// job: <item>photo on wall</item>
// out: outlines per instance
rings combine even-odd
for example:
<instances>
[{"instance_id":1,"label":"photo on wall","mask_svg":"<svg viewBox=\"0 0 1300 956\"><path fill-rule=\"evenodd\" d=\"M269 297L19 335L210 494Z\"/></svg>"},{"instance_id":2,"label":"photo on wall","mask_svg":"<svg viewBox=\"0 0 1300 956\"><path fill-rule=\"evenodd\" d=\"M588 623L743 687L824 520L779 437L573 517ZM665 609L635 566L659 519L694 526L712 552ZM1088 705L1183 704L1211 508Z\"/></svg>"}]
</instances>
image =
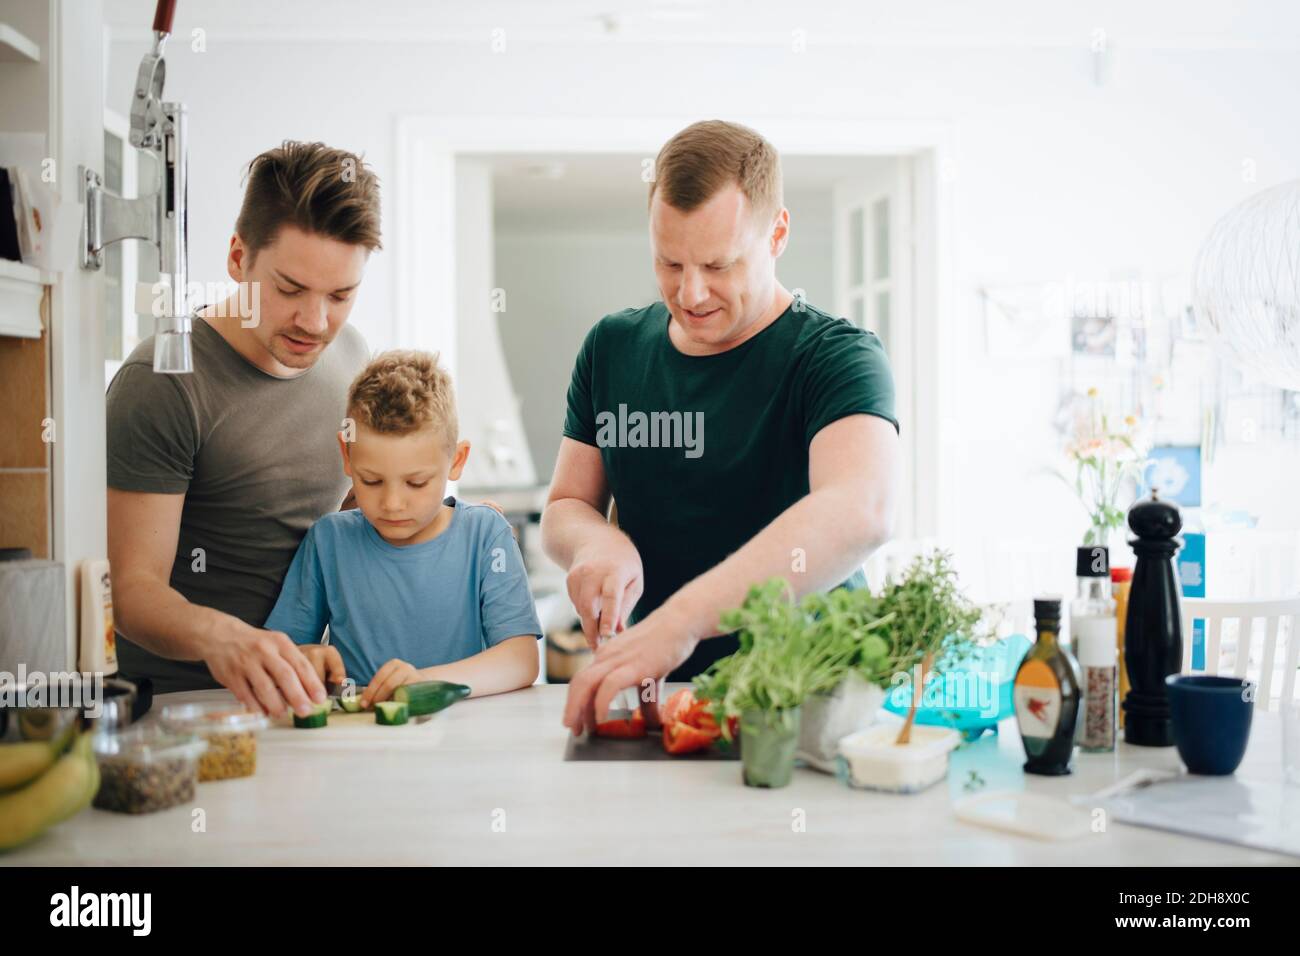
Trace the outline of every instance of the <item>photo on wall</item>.
<instances>
[{"instance_id":1,"label":"photo on wall","mask_svg":"<svg viewBox=\"0 0 1300 956\"><path fill-rule=\"evenodd\" d=\"M1201 507L1202 497L1201 447L1197 445L1180 446L1156 446L1151 450L1140 496L1144 497L1155 490L1162 499L1183 507Z\"/></svg>"}]
</instances>

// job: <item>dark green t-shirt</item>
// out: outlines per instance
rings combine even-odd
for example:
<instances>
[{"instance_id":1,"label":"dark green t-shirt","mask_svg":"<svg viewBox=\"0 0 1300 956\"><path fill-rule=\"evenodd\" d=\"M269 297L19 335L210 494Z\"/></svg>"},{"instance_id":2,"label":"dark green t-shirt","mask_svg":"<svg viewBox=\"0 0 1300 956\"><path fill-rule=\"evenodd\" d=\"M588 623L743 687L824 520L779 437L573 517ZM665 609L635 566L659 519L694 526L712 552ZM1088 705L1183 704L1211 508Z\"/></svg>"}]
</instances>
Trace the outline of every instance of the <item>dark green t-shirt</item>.
<instances>
[{"instance_id":1,"label":"dark green t-shirt","mask_svg":"<svg viewBox=\"0 0 1300 956\"><path fill-rule=\"evenodd\" d=\"M809 491L809 446L814 436L827 425L846 416L863 413L879 416L895 425L894 384L888 360L878 337L796 299L776 321L740 346L716 355L692 356L679 352L669 339L670 314L663 302L606 316L590 330L577 357L568 394L565 436L600 449L608 485L617 504L619 524L637 547L643 563L646 587L631 620L641 620L688 582L726 559ZM734 637L706 640L670 679L687 679L735 649ZM859 570L843 586L864 586L865 578Z\"/></svg>"}]
</instances>

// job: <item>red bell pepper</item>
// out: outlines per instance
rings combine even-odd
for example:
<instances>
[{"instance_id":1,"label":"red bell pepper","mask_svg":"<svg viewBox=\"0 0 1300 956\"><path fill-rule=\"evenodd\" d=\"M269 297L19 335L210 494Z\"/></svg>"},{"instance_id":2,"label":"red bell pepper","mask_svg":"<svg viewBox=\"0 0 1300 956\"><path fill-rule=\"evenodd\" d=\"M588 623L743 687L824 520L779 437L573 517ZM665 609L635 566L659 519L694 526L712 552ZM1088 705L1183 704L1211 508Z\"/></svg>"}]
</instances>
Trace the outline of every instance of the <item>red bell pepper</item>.
<instances>
[{"instance_id":1,"label":"red bell pepper","mask_svg":"<svg viewBox=\"0 0 1300 956\"><path fill-rule=\"evenodd\" d=\"M664 728L663 739L665 750L671 754L684 754L709 749L721 736L721 732L706 700L696 700L691 689L684 689L672 695L661 710Z\"/></svg>"},{"instance_id":2,"label":"red bell pepper","mask_svg":"<svg viewBox=\"0 0 1300 956\"><path fill-rule=\"evenodd\" d=\"M687 688L675 692L661 707L661 720L665 726L678 720L695 702L692 689Z\"/></svg>"},{"instance_id":3,"label":"red bell pepper","mask_svg":"<svg viewBox=\"0 0 1300 956\"><path fill-rule=\"evenodd\" d=\"M646 736L646 726L644 717L639 708L628 718L620 718L603 721L598 723L595 732L597 736L616 738L637 738Z\"/></svg>"}]
</instances>

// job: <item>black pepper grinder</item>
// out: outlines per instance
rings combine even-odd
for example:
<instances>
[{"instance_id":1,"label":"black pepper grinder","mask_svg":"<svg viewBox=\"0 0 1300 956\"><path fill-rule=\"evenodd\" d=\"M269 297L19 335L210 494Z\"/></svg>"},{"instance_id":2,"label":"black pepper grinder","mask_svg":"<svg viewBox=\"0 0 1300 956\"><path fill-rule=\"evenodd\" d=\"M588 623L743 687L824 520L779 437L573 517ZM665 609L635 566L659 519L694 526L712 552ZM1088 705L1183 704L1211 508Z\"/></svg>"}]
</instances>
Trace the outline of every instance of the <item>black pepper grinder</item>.
<instances>
[{"instance_id":1,"label":"black pepper grinder","mask_svg":"<svg viewBox=\"0 0 1300 956\"><path fill-rule=\"evenodd\" d=\"M1177 536L1182 526L1180 513L1175 505L1159 500L1154 490L1150 498L1136 503L1128 513L1128 525L1137 536L1129 542L1136 556L1125 626L1125 662L1131 686L1125 700L1125 742L1143 746L1168 747L1174 744L1165 677L1180 672L1183 654L1180 591L1173 560L1183 543Z\"/></svg>"}]
</instances>

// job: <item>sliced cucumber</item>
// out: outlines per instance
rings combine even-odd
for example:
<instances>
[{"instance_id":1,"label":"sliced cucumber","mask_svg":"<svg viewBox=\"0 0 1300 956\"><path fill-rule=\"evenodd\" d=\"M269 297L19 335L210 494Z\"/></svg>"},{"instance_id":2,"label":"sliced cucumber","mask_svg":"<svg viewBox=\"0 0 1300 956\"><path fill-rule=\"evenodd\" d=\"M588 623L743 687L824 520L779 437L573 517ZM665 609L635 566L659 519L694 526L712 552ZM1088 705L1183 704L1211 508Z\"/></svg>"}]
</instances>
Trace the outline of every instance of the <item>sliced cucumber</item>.
<instances>
[{"instance_id":1,"label":"sliced cucumber","mask_svg":"<svg viewBox=\"0 0 1300 956\"><path fill-rule=\"evenodd\" d=\"M405 702L393 700L375 703L376 723L383 725L399 725L408 723L409 709Z\"/></svg>"},{"instance_id":2,"label":"sliced cucumber","mask_svg":"<svg viewBox=\"0 0 1300 956\"><path fill-rule=\"evenodd\" d=\"M332 703L328 700L322 703L314 705L310 713L304 717L295 713L293 717L293 725L297 728L317 728L327 726L328 716L332 708Z\"/></svg>"},{"instance_id":3,"label":"sliced cucumber","mask_svg":"<svg viewBox=\"0 0 1300 956\"><path fill-rule=\"evenodd\" d=\"M362 711L361 700L360 694L352 696L338 698L340 705L343 711L347 713L356 713Z\"/></svg>"},{"instance_id":4,"label":"sliced cucumber","mask_svg":"<svg viewBox=\"0 0 1300 956\"><path fill-rule=\"evenodd\" d=\"M471 692L471 688L465 685L436 680L406 684L397 688L393 695L394 700L408 703L411 715L416 716L435 713L468 696Z\"/></svg>"}]
</instances>

